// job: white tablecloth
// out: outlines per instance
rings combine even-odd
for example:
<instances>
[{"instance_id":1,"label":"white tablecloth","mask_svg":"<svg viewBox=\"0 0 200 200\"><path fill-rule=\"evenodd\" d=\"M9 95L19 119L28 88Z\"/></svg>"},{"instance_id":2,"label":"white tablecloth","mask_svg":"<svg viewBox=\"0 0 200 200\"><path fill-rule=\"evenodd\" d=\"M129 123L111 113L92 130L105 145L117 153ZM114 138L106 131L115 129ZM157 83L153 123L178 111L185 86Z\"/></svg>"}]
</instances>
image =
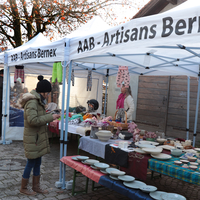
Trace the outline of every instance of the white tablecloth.
<instances>
[{"instance_id":1,"label":"white tablecloth","mask_svg":"<svg viewBox=\"0 0 200 200\"><path fill-rule=\"evenodd\" d=\"M89 127L83 127L76 125L68 125L68 132L73 134L77 134L83 136L85 136L86 132L92 129ZM61 122L59 122L59 130L61 130ZM64 122L64 126L63 130L65 131L65 124Z\"/></svg>"},{"instance_id":2,"label":"white tablecloth","mask_svg":"<svg viewBox=\"0 0 200 200\"><path fill-rule=\"evenodd\" d=\"M89 152L89 153L102 158L105 158L105 147L107 144L111 144L115 143L116 140L111 140L111 139L107 142L103 142L98 139L93 139L89 137L91 136L85 136L80 138L80 143L78 148L87 152Z\"/></svg>"}]
</instances>

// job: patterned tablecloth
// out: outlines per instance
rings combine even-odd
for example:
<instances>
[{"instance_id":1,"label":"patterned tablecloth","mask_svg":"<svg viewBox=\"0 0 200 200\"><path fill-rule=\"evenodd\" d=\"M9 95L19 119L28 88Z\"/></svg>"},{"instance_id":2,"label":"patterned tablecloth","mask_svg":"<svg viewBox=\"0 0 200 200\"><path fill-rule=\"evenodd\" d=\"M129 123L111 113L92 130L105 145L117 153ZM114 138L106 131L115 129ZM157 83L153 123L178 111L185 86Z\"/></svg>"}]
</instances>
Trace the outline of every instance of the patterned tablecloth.
<instances>
[{"instance_id":1,"label":"patterned tablecloth","mask_svg":"<svg viewBox=\"0 0 200 200\"><path fill-rule=\"evenodd\" d=\"M148 168L153 171L157 172L185 181L193 184L200 185L200 171L198 170L194 171L194 170L184 168L181 166L175 165L174 162L176 160L180 160L179 158L175 158L173 157L172 159L163 161L152 158L153 159L149 159L149 164Z\"/></svg>"}]
</instances>

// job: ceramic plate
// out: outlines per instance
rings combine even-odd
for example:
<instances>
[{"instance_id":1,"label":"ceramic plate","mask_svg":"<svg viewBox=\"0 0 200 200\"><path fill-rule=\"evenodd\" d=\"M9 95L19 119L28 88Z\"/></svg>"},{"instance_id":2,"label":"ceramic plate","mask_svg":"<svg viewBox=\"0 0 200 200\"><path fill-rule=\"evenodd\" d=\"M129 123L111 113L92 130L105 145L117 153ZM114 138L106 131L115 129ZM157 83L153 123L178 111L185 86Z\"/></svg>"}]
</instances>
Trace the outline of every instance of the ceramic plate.
<instances>
[{"instance_id":1,"label":"ceramic plate","mask_svg":"<svg viewBox=\"0 0 200 200\"><path fill-rule=\"evenodd\" d=\"M79 160L86 160L90 158L86 156L85 156L77 156L75 157Z\"/></svg>"},{"instance_id":2,"label":"ceramic plate","mask_svg":"<svg viewBox=\"0 0 200 200\"><path fill-rule=\"evenodd\" d=\"M111 171L113 170L117 170L120 171L118 169L114 168L106 168L105 171L110 174Z\"/></svg>"},{"instance_id":3,"label":"ceramic plate","mask_svg":"<svg viewBox=\"0 0 200 200\"><path fill-rule=\"evenodd\" d=\"M87 163L89 165L94 165L94 163L99 163L99 161L94 159L88 159L83 162Z\"/></svg>"},{"instance_id":4,"label":"ceramic plate","mask_svg":"<svg viewBox=\"0 0 200 200\"><path fill-rule=\"evenodd\" d=\"M91 168L95 170L100 170L98 168L92 165L90 165Z\"/></svg>"},{"instance_id":5,"label":"ceramic plate","mask_svg":"<svg viewBox=\"0 0 200 200\"><path fill-rule=\"evenodd\" d=\"M141 154L148 154L146 152L139 148L136 148L134 151Z\"/></svg>"},{"instance_id":6,"label":"ceramic plate","mask_svg":"<svg viewBox=\"0 0 200 200\"><path fill-rule=\"evenodd\" d=\"M164 149L167 150L175 149L175 147L174 146L166 145L162 145L158 146Z\"/></svg>"},{"instance_id":7,"label":"ceramic plate","mask_svg":"<svg viewBox=\"0 0 200 200\"><path fill-rule=\"evenodd\" d=\"M140 181L135 181L131 182L130 183L128 182L123 182L123 184L127 187L135 189L139 189L141 187L145 187L146 185L146 184Z\"/></svg>"},{"instance_id":8,"label":"ceramic plate","mask_svg":"<svg viewBox=\"0 0 200 200\"><path fill-rule=\"evenodd\" d=\"M125 175L125 172L124 171L116 170L111 170L110 173L112 176L120 176Z\"/></svg>"},{"instance_id":9,"label":"ceramic plate","mask_svg":"<svg viewBox=\"0 0 200 200\"><path fill-rule=\"evenodd\" d=\"M149 194L153 199L158 200L162 200L161 194L162 195L167 193L165 192L160 191L156 191L154 192L150 192L150 194Z\"/></svg>"},{"instance_id":10,"label":"ceramic plate","mask_svg":"<svg viewBox=\"0 0 200 200\"><path fill-rule=\"evenodd\" d=\"M156 154L151 154L152 157L157 159L160 160L167 160L172 158L172 156L167 154L161 153L158 154L154 155Z\"/></svg>"},{"instance_id":11,"label":"ceramic plate","mask_svg":"<svg viewBox=\"0 0 200 200\"><path fill-rule=\"evenodd\" d=\"M166 200L185 200L187 199L183 196L178 194L172 193L167 193L160 196L163 198L161 199Z\"/></svg>"},{"instance_id":12,"label":"ceramic plate","mask_svg":"<svg viewBox=\"0 0 200 200\"><path fill-rule=\"evenodd\" d=\"M105 163L94 163L94 166L99 169L105 169L109 167L109 165Z\"/></svg>"},{"instance_id":13,"label":"ceramic plate","mask_svg":"<svg viewBox=\"0 0 200 200\"><path fill-rule=\"evenodd\" d=\"M91 165L87 163L83 160L82 162L81 160L82 163L86 165Z\"/></svg>"},{"instance_id":14,"label":"ceramic plate","mask_svg":"<svg viewBox=\"0 0 200 200\"><path fill-rule=\"evenodd\" d=\"M158 142L148 141L143 140L143 141L136 142L135 145L138 146L138 144L142 144L155 145L156 146L160 144Z\"/></svg>"},{"instance_id":15,"label":"ceramic plate","mask_svg":"<svg viewBox=\"0 0 200 200\"><path fill-rule=\"evenodd\" d=\"M157 148L142 148L142 150L148 153L153 154L157 154L161 153L163 149L159 147L155 147Z\"/></svg>"},{"instance_id":16,"label":"ceramic plate","mask_svg":"<svg viewBox=\"0 0 200 200\"><path fill-rule=\"evenodd\" d=\"M75 161L80 161L75 157L71 157L71 159Z\"/></svg>"},{"instance_id":17,"label":"ceramic plate","mask_svg":"<svg viewBox=\"0 0 200 200\"><path fill-rule=\"evenodd\" d=\"M110 178L114 180L120 180L115 176L109 175Z\"/></svg>"},{"instance_id":18,"label":"ceramic plate","mask_svg":"<svg viewBox=\"0 0 200 200\"><path fill-rule=\"evenodd\" d=\"M155 192L157 189L157 187L149 185L147 185L143 187L140 187L140 191L141 189L142 191L147 193L151 192Z\"/></svg>"},{"instance_id":19,"label":"ceramic plate","mask_svg":"<svg viewBox=\"0 0 200 200\"><path fill-rule=\"evenodd\" d=\"M139 146L141 148L155 148L156 146L155 145L145 144L139 144L136 146Z\"/></svg>"},{"instance_id":20,"label":"ceramic plate","mask_svg":"<svg viewBox=\"0 0 200 200\"><path fill-rule=\"evenodd\" d=\"M136 179L132 176L126 175L121 175L123 176L118 176L118 179L123 181L126 182L131 182L135 180Z\"/></svg>"},{"instance_id":21,"label":"ceramic plate","mask_svg":"<svg viewBox=\"0 0 200 200\"><path fill-rule=\"evenodd\" d=\"M109 173L104 170L100 170L100 172L102 172L103 174L107 174Z\"/></svg>"}]
</instances>

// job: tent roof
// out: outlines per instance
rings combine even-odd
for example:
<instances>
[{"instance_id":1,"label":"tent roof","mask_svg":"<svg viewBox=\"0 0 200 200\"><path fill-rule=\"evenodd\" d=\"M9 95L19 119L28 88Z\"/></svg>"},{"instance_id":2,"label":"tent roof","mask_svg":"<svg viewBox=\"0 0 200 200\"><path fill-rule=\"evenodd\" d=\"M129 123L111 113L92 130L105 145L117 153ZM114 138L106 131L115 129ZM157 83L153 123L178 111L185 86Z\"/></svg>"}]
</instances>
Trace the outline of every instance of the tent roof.
<instances>
[{"instance_id":1,"label":"tent roof","mask_svg":"<svg viewBox=\"0 0 200 200\"><path fill-rule=\"evenodd\" d=\"M84 37L74 38L70 39L70 54L69 58L75 62L88 63L108 64L117 66L122 65L129 66L130 71L138 70L143 74L153 74L172 75L172 74L181 75L198 76L199 72L199 65L200 61L198 55L200 52L200 43L199 39L200 31L200 1L189 0L178 7L164 13L147 17L139 18L131 20L131 21L108 30L93 34L88 35ZM107 69L107 66L100 69Z\"/></svg>"}]
</instances>

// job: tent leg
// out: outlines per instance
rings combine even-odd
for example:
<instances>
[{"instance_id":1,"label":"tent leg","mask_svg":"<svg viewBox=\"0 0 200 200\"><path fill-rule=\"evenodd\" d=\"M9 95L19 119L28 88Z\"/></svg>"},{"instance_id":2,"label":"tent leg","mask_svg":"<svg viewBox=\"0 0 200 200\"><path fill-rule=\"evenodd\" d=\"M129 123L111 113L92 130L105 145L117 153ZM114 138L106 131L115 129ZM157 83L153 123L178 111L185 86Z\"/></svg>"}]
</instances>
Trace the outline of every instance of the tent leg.
<instances>
[{"instance_id":1,"label":"tent leg","mask_svg":"<svg viewBox=\"0 0 200 200\"><path fill-rule=\"evenodd\" d=\"M108 77L107 75L106 82L106 89L105 93L104 106L104 115L106 111L106 107L107 95L107 87L108 81Z\"/></svg>"},{"instance_id":2,"label":"tent leg","mask_svg":"<svg viewBox=\"0 0 200 200\"><path fill-rule=\"evenodd\" d=\"M186 138L188 141L189 137L189 118L190 104L190 78L188 75L187 89L187 122L186 129L187 133Z\"/></svg>"},{"instance_id":3,"label":"tent leg","mask_svg":"<svg viewBox=\"0 0 200 200\"><path fill-rule=\"evenodd\" d=\"M68 155L67 154L67 146L68 130L68 117L67 117L69 112L69 108L70 96L71 76L72 66L72 62L71 60L69 66L68 81L68 86L67 95L66 110L65 128L64 146L64 156ZM66 188L65 183L65 172L66 166L64 166L63 171L63 180L62 189L65 189Z\"/></svg>"},{"instance_id":4,"label":"tent leg","mask_svg":"<svg viewBox=\"0 0 200 200\"><path fill-rule=\"evenodd\" d=\"M197 97L196 106L195 121L194 127L193 142L193 147L195 147L196 132L197 128L198 115L199 101L200 87L200 75L198 78L198 86Z\"/></svg>"},{"instance_id":5,"label":"tent leg","mask_svg":"<svg viewBox=\"0 0 200 200\"><path fill-rule=\"evenodd\" d=\"M2 97L5 97L5 105L4 114L3 112L3 108L2 111L3 116L2 123L3 121L2 132L3 139L2 143L5 144L9 144L12 142L6 142L5 139L6 129L7 113L8 94L8 90L9 86L8 88L9 78L9 74L8 59L8 55L9 54L5 53L4 64L5 62L4 69L4 75L5 73L3 80L4 83L6 80L6 93L2 95L4 96ZM5 86L3 83L3 87ZM3 89L4 91L4 88Z\"/></svg>"},{"instance_id":6,"label":"tent leg","mask_svg":"<svg viewBox=\"0 0 200 200\"><path fill-rule=\"evenodd\" d=\"M67 64L65 60L63 68L63 81L62 96L62 103L61 118L61 124L60 139L60 160L63 156L63 135L64 129L63 131L64 125L64 113L65 97L65 86L66 68ZM62 187L62 173L63 165L64 165L61 161L60 163L59 178L59 182L58 180L55 184L55 186L58 188Z\"/></svg>"}]
</instances>

